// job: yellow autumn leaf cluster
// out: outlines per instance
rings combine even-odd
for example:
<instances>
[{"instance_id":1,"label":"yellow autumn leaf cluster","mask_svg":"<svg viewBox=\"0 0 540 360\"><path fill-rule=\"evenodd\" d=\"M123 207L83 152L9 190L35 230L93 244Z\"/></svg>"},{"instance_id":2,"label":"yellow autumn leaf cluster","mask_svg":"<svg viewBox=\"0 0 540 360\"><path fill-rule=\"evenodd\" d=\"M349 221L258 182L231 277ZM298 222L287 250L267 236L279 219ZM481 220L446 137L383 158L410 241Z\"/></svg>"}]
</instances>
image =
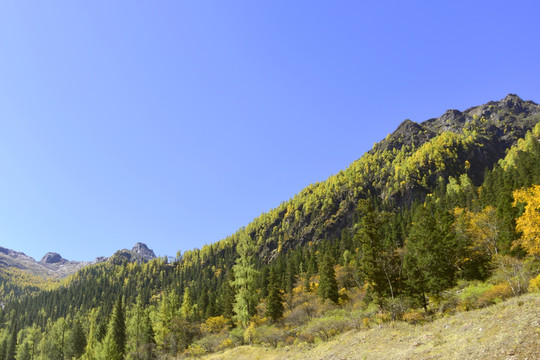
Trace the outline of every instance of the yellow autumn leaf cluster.
<instances>
[{"instance_id":1,"label":"yellow autumn leaf cluster","mask_svg":"<svg viewBox=\"0 0 540 360\"><path fill-rule=\"evenodd\" d=\"M533 255L540 256L540 185L534 185L528 188L515 190L513 193L514 199L514 207L521 203L525 205L523 214L516 220L516 229L523 234L518 240L517 244L521 245L529 254Z\"/></svg>"}]
</instances>

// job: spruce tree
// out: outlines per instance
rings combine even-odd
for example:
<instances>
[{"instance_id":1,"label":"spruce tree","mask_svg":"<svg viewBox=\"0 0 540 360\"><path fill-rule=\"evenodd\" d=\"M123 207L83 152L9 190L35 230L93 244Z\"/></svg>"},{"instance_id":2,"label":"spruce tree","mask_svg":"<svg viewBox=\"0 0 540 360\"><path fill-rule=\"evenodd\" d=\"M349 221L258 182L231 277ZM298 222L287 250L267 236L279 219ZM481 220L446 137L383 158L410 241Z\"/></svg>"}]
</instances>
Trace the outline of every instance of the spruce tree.
<instances>
[{"instance_id":1,"label":"spruce tree","mask_svg":"<svg viewBox=\"0 0 540 360\"><path fill-rule=\"evenodd\" d=\"M190 289L188 286L184 291L182 304L180 308L180 315L185 319L189 321L194 320L195 314L195 306L192 299Z\"/></svg>"},{"instance_id":2,"label":"spruce tree","mask_svg":"<svg viewBox=\"0 0 540 360\"><path fill-rule=\"evenodd\" d=\"M11 331L10 338L9 342L7 344L6 355L5 359L8 360L15 360L15 352L17 344L17 333L16 328L17 327L13 326Z\"/></svg>"},{"instance_id":3,"label":"spruce tree","mask_svg":"<svg viewBox=\"0 0 540 360\"><path fill-rule=\"evenodd\" d=\"M426 294L437 294L453 285L457 270L455 266L458 262L457 255L460 251L455 240L455 235L451 228L453 219L447 211L430 203L419 207L414 219L406 246L406 251L404 261L404 270L409 288L413 295L419 299L427 311L427 304Z\"/></svg>"},{"instance_id":4,"label":"spruce tree","mask_svg":"<svg viewBox=\"0 0 540 360\"><path fill-rule=\"evenodd\" d=\"M235 278L233 269L230 269L228 275L227 280L222 284L220 289L219 294L217 301L217 306L220 313L222 315L229 319L232 319L234 315L233 307L235 300L235 291L233 287L234 282Z\"/></svg>"},{"instance_id":5,"label":"spruce tree","mask_svg":"<svg viewBox=\"0 0 540 360\"><path fill-rule=\"evenodd\" d=\"M7 338L5 336L0 343L0 359L4 359L6 358L7 346L8 346L7 342Z\"/></svg>"},{"instance_id":6,"label":"spruce tree","mask_svg":"<svg viewBox=\"0 0 540 360\"><path fill-rule=\"evenodd\" d=\"M385 294L388 284L382 265L381 258L384 249L382 237L379 232L382 224L379 218L376 214L371 200L360 200L358 207L362 217L359 224L359 228L356 234L356 238L360 245L360 254L359 269L360 273L373 290L377 296L377 299L380 303Z\"/></svg>"},{"instance_id":7,"label":"spruce tree","mask_svg":"<svg viewBox=\"0 0 540 360\"><path fill-rule=\"evenodd\" d=\"M73 355L77 359L81 357L85 350L86 346L86 337L81 325L77 319L73 324L72 329L72 347L71 351Z\"/></svg>"},{"instance_id":8,"label":"spruce tree","mask_svg":"<svg viewBox=\"0 0 540 360\"><path fill-rule=\"evenodd\" d=\"M142 344L144 351L144 360L150 360L154 358L154 351L156 344L154 333L151 321L148 311L145 311L143 316L142 329Z\"/></svg>"},{"instance_id":9,"label":"spruce tree","mask_svg":"<svg viewBox=\"0 0 540 360\"><path fill-rule=\"evenodd\" d=\"M270 317L274 323L283 317L284 308L283 303L283 297L282 292L279 288L277 284L277 276L273 267L270 272L268 284L268 288L267 307L265 315Z\"/></svg>"},{"instance_id":10,"label":"spruce tree","mask_svg":"<svg viewBox=\"0 0 540 360\"><path fill-rule=\"evenodd\" d=\"M125 354L126 340L126 334L125 317L122 302L122 296L120 296L117 301L112 314L107 333L104 340L104 356L109 360L122 360Z\"/></svg>"},{"instance_id":11,"label":"spruce tree","mask_svg":"<svg viewBox=\"0 0 540 360\"><path fill-rule=\"evenodd\" d=\"M339 300L338 286L335 274L334 267L334 263L330 255L324 255L322 263L320 267L320 279L318 293L320 297L324 300L329 299L337 304Z\"/></svg>"}]
</instances>

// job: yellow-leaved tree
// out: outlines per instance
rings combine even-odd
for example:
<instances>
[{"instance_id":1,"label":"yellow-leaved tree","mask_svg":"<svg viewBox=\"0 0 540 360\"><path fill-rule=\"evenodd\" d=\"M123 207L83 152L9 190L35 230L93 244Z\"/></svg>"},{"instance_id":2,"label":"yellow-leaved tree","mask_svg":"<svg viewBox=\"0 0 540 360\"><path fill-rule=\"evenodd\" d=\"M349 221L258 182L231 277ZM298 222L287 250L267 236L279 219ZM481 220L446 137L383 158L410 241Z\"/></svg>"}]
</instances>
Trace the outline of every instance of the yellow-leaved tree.
<instances>
[{"instance_id":1,"label":"yellow-leaved tree","mask_svg":"<svg viewBox=\"0 0 540 360\"><path fill-rule=\"evenodd\" d=\"M516 229L522 233L521 237L517 240L516 245L520 245L531 255L536 256L540 256L540 185L533 185L532 187L515 190L513 194L514 198L514 206L520 204L524 204L524 211L520 217L516 219Z\"/></svg>"}]
</instances>

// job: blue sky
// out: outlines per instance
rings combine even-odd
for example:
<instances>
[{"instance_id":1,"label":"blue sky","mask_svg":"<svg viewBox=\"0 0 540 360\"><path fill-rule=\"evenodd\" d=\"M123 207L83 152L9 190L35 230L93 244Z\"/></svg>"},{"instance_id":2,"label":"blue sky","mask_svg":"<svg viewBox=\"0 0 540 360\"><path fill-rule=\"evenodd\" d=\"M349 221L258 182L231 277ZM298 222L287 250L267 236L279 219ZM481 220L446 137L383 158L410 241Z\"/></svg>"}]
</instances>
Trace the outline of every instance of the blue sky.
<instances>
[{"instance_id":1,"label":"blue sky","mask_svg":"<svg viewBox=\"0 0 540 360\"><path fill-rule=\"evenodd\" d=\"M344 168L408 118L418 122L440 115L449 108L463 109L515 93L525 99L540 102L539 41L539 1L271 1L65 1L43 2L5 1L0 6L0 244L40 259L46 251L56 251L67 259L89 260L144 241L160 255L169 255L220 240L265 211L275 207L314 181L321 181Z\"/></svg>"}]
</instances>

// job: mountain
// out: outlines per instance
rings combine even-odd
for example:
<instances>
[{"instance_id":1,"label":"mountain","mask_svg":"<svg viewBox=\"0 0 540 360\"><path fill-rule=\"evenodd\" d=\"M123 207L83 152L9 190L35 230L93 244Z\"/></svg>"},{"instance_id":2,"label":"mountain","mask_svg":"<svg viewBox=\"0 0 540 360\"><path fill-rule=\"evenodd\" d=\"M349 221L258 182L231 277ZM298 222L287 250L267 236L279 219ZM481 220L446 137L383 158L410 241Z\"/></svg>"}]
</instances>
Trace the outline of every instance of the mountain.
<instances>
[{"instance_id":1,"label":"mountain","mask_svg":"<svg viewBox=\"0 0 540 360\"><path fill-rule=\"evenodd\" d=\"M126 249L120 250L116 252L111 257L107 259L107 261L117 265L120 265L125 262L129 262L144 263L156 258L155 254L152 250L148 248L146 244L138 242L131 250Z\"/></svg>"},{"instance_id":2,"label":"mountain","mask_svg":"<svg viewBox=\"0 0 540 360\"><path fill-rule=\"evenodd\" d=\"M60 254L53 252L47 252L39 262L33 258L23 253L2 247L0 247L0 268L7 269L17 269L32 275L46 278L59 279L64 278L91 264L95 264L107 261L120 264L124 261L129 262L146 262L156 257L153 251L147 247L147 245L139 242L130 250L125 249L118 251L110 257L99 257L92 261L72 261L64 259Z\"/></svg>"},{"instance_id":3,"label":"mountain","mask_svg":"<svg viewBox=\"0 0 540 360\"><path fill-rule=\"evenodd\" d=\"M536 214L540 192L540 106L511 94L503 99L461 111L451 109L438 117L418 123L406 119L395 130L347 168L319 183L311 184L291 199L258 217L226 239L177 255L175 259L158 258L142 243L130 250L124 249L96 264L84 267L57 286L34 289L33 279L26 279L27 287L7 298L0 316L0 344L8 340L11 329L43 328L40 348L42 358L56 358L54 340L69 324L74 330L81 321L90 345L86 349L89 357L111 345L115 315L125 310L129 355L135 357L175 358L180 355L197 356L247 343L276 345L295 344L310 346L318 339L325 341L348 329L369 329L387 322L401 320L417 324L455 313L488 306L530 291L540 290L540 263L534 241L522 235L532 233L540 226ZM40 262L41 266L59 266L65 262L59 254L50 253ZM0 290L10 285L9 280L0 278ZM13 273L11 279L20 277L20 273Z\"/></svg>"},{"instance_id":4,"label":"mountain","mask_svg":"<svg viewBox=\"0 0 540 360\"><path fill-rule=\"evenodd\" d=\"M37 276L57 278L63 278L92 263L91 262L77 261L69 261L62 258L58 253L48 253L38 262L33 258L23 253L2 247L0 247L0 268L15 268Z\"/></svg>"},{"instance_id":5,"label":"mountain","mask_svg":"<svg viewBox=\"0 0 540 360\"><path fill-rule=\"evenodd\" d=\"M346 169L320 183L312 184L288 201L255 219L246 226L246 231L262 245L261 254L262 259L273 259L283 250L304 245L308 243L340 238L343 230L352 226L358 200L368 197L377 197L385 207L407 208L416 201L420 201L437 186L437 179L457 178L465 173L476 186L481 184L485 170L490 168L505 156L506 151L536 125L540 119L540 105L530 101L524 101L516 95L510 94L501 100L489 102L463 111L449 110L439 117L416 123L410 120L403 121L394 132L378 143L370 151L354 162ZM236 236L230 238L234 244Z\"/></svg>"}]
</instances>

